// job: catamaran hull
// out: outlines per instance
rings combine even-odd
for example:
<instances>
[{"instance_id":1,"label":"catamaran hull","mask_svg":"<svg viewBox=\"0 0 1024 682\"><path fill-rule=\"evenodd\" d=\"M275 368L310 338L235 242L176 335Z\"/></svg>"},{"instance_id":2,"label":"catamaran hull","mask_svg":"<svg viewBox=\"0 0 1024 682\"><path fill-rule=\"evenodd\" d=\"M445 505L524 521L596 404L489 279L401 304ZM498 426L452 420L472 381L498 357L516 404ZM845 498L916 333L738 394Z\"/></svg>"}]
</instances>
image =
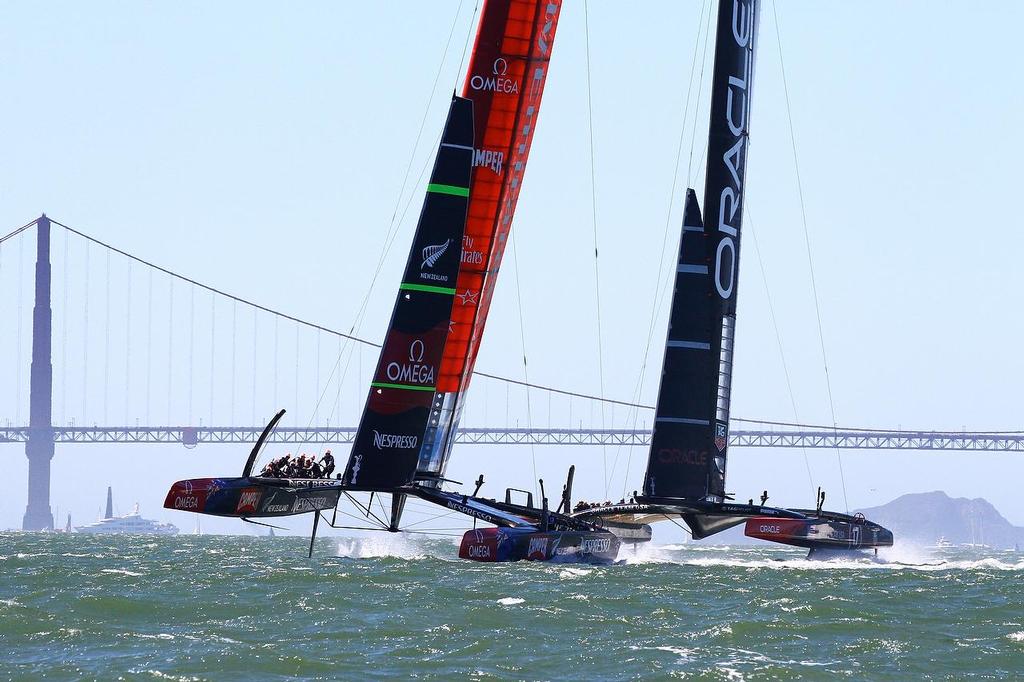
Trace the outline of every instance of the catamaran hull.
<instances>
[{"instance_id":1,"label":"catamaran hull","mask_svg":"<svg viewBox=\"0 0 1024 682\"><path fill-rule=\"evenodd\" d=\"M225 517L252 518L287 516L335 508L338 503L342 487L340 481L325 479L271 479L256 477L238 477L234 478L206 478L182 480L173 484L165 499L164 508Z\"/></svg>"},{"instance_id":2,"label":"catamaran hull","mask_svg":"<svg viewBox=\"0 0 1024 682\"><path fill-rule=\"evenodd\" d=\"M605 564L615 562L621 542L613 533L601 531L550 531L546 532L525 528L503 528L497 527L467 531L463 537L459 552L460 558L483 562L507 562L524 560L563 563L578 563Z\"/></svg>"},{"instance_id":3,"label":"catamaran hull","mask_svg":"<svg viewBox=\"0 0 1024 682\"><path fill-rule=\"evenodd\" d=\"M653 536L653 529L649 524L612 520L604 520L603 527L616 536L623 542L634 545L651 541Z\"/></svg>"},{"instance_id":4,"label":"catamaran hull","mask_svg":"<svg viewBox=\"0 0 1024 682\"><path fill-rule=\"evenodd\" d=\"M893 546L893 532L863 518L834 516L820 518L815 517L799 519L768 517L752 517L746 521L745 536L810 549L812 558L831 552L870 549Z\"/></svg>"}]
</instances>

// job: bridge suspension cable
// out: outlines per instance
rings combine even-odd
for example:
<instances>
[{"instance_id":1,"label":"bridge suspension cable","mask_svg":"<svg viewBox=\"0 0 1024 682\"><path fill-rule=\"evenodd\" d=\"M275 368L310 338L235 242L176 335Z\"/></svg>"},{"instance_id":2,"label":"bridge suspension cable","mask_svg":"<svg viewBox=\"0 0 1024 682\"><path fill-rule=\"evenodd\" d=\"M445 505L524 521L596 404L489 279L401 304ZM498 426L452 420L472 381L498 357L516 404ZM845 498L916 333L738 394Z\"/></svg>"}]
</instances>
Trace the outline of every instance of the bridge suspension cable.
<instances>
[{"instance_id":1,"label":"bridge suspension cable","mask_svg":"<svg viewBox=\"0 0 1024 682\"><path fill-rule=\"evenodd\" d=\"M349 340L361 345L380 349L380 344L357 336L329 328L259 304L245 298L231 294L178 273L127 252L92 236L58 221L50 219L51 223L66 229L66 234L73 234L82 238L85 242L84 257L86 261L85 275L86 281L84 288L76 289L82 292L81 311L81 324L86 331L90 327L89 312L89 245L94 244L129 259L129 273L131 262L139 263L147 267L150 274L146 281L146 348L146 364L143 383L145 387L146 397L140 413L150 423L150 385L152 380L151 343L153 320L153 293L152 272L156 271L171 277L171 282L180 281L202 289L216 296L220 296L232 302L231 321L231 344L236 344L238 318L236 305L240 304L250 307L255 313L264 312L318 332L327 334L338 339L340 344L343 340ZM553 387L481 371L474 371L475 376L502 382L506 385L544 391L551 395L559 395L574 399L578 399L627 407L633 410L653 410L654 406L641 403L635 400L618 400L566 389ZM878 435L912 433L903 429L896 430L870 427L857 427L830 425L806 424L796 421L782 421L763 419L748 419L733 417L734 422L765 427L810 430L836 430L842 433L856 432L867 435L873 434ZM230 364L230 393L232 414L236 407L234 398L236 393L235 378L237 361L233 353ZM6 242L36 225L38 218L0 237L0 243ZM995 430L983 432L988 436L1013 436L1017 434L1024 434L1024 430ZM217 318L215 298L211 303L211 320L210 337L214 339L214 325ZM88 360L88 344L83 342L81 352L83 372L87 372ZM170 328L173 326L175 296L173 286L170 290L171 298L167 313L171 318ZM173 362L168 362L168 392L174 383L175 369ZM127 374L132 360L130 353L131 345L126 343L125 365ZM124 293L130 304L133 295L130 279ZM67 347L65 343L61 349L62 365L66 364ZM213 392L211 389L210 408L210 421L213 422ZM193 358L187 358L188 372L192 373ZM253 422L257 421L254 389ZM66 314L62 334L68 335ZM572 403L568 405L569 415L569 422L572 423ZM340 381L336 390L336 403L340 398ZM168 412L167 423L172 423L172 414ZM642 431L633 423L632 430L638 432ZM194 339L190 339L186 349L194 343ZM168 344L173 344L173 334L168 340ZM126 331L126 338L130 340L132 335ZM64 251L67 255L69 247L66 243ZM598 429L598 431L614 431L614 429ZM194 307L194 302L190 299L190 307ZM67 270L67 262L65 258L64 269ZM108 271L107 259L103 259ZM83 392L87 382L83 380ZM929 433L918 430L913 433ZM621 441L615 441L611 444L621 444ZM320 347L319 337L315 344ZM61 392L66 391L62 383ZM252 361L256 363L255 352ZM111 294L105 291L106 298ZM65 291L65 297L71 292ZM211 341L211 350L215 344ZM211 356L211 368L214 360ZM258 368L254 363L254 372ZM129 401L126 394L126 406ZM189 413L193 412L190 405ZM210 380L213 385L212 374Z\"/></svg>"},{"instance_id":2,"label":"bridge suspension cable","mask_svg":"<svg viewBox=\"0 0 1024 682\"><path fill-rule=\"evenodd\" d=\"M379 349L382 344L321 325L268 307L188 277L118 248L90 235L51 218L51 223L60 227L88 241L173 278L235 302L314 330L370 347ZM635 402L614 399L532 383L477 370L473 375L510 384L570 397L642 409L654 409L653 406L639 404ZM34 221L18 230L23 230L35 224Z\"/></svg>"}]
</instances>

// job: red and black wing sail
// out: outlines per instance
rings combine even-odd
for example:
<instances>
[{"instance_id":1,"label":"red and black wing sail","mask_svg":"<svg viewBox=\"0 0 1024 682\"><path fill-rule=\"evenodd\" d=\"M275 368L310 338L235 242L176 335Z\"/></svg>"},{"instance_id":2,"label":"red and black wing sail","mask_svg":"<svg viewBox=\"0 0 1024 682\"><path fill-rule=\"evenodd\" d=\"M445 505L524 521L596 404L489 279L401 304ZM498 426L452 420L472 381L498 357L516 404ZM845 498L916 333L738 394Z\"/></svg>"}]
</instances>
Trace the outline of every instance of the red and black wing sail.
<instances>
[{"instance_id":1,"label":"red and black wing sail","mask_svg":"<svg viewBox=\"0 0 1024 682\"><path fill-rule=\"evenodd\" d=\"M474 102L475 124L473 187L466 230L461 246L461 259L451 326L440 367L435 403L440 409L436 426L432 421L423 444L418 477L427 482L442 477L461 414L462 398L469 385L521 187L536 126L562 0L485 0L479 27L462 95Z\"/></svg>"},{"instance_id":2,"label":"red and black wing sail","mask_svg":"<svg viewBox=\"0 0 1024 682\"><path fill-rule=\"evenodd\" d=\"M744 202L752 80L759 0L721 0L718 13L703 221L694 191L688 189L666 351L644 491L647 496L721 502L724 498L741 224Z\"/></svg>"},{"instance_id":3,"label":"red and black wing sail","mask_svg":"<svg viewBox=\"0 0 1024 682\"><path fill-rule=\"evenodd\" d=\"M431 421L441 362L450 327L471 186L474 136L473 102L456 96L451 105L393 313L343 479L347 488L389 490L412 482L428 422Z\"/></svg>"}]
</instances>

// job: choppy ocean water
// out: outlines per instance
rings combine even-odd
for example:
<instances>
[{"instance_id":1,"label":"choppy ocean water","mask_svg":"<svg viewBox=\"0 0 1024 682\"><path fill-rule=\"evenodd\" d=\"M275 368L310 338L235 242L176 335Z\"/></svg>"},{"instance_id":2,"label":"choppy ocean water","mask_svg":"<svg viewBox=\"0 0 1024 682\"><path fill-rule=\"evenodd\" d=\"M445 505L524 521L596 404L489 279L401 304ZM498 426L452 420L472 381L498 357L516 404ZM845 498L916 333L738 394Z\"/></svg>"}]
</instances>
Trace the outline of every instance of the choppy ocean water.
<instances>
[{"instance_id":1,"label":"choppy ocean water","mask_svg":"<svg viewBox=\"0 0 1024 682\"><path fill-rule=\"evenodd\" d=\"M1004 679L1024 675L1024 554L946 550L895 553L890 563L805 561L802 552L765 546L728 548L687 545L652 548L613 566L597 567L527 563L488 565L457 560L451 541L384 537L363 540L321 539L311 560L301 538L185 536L166 538L0 533L0 679L366 679L391 677L497 679Z\"/></svg>"}]
</instances>

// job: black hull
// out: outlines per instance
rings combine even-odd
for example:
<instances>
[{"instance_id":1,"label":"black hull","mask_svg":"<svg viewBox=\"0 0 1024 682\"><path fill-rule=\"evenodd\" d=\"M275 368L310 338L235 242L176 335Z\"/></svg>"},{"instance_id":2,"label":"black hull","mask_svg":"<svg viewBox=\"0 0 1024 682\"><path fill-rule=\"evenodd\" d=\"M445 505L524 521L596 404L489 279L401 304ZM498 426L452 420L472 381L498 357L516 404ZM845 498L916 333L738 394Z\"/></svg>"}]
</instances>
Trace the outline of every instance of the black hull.
<instances>
[{"instance_id":1,"label":"black hull","mask_svg":"<svg viewBox=\"0 0 1024 682\"><path fill-rule=\"evenodd\" d=\"M859 515L851 515L811 509L791 509L726 502L722 503L647 496L638 498L636 503L613 505L588 509L574 514L574 518L601 525L614 531L613 524L634 525L680 517L690 529L694 539L702 539L745 522L745 536L812 549L858 550L892 546L894 537L891 531Z\"/></svg>"},{"instance_id":2,"label":"black hull","mask_svg":"<svg viewBox=\"0 0 1024 682\"><path fill-rule=\"evenodd\" d=\"M746 521L745 536L793 546L808 548L811 552L808 558L819 558L828 552L847 552L893 546L893 535L891 531L858 515L852 516L830 512L823 513L799 519L768 517L763 516L750 518Z\"/></svg>"}]
</instances>

